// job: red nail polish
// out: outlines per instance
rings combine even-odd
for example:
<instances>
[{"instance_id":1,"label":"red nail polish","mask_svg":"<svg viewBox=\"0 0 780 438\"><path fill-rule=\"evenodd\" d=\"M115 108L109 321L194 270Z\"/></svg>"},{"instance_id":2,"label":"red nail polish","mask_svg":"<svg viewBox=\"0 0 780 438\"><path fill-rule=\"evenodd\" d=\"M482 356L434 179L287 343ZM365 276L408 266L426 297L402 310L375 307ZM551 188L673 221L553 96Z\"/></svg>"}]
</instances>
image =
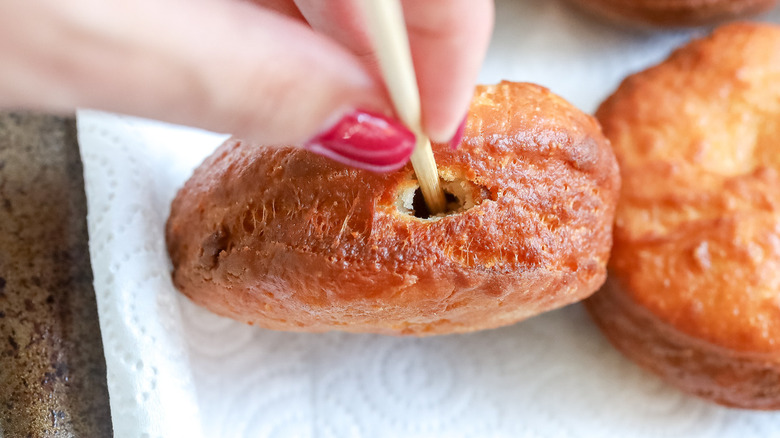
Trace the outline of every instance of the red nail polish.
<instances>
[{"instance_id":1,"label":"red nail polish","mask_svg":"<svg viewBox=\"0 0 780 438\"><path fill-rule=\"evenodd\" d=\"M399 122L382 115L361 111L355 111L346 115L334 125L305 143L304 147L316 153L347 165L377 172L384 172L397 169L406 164L415 147L415 135Z\"/></svg>"},{"instance_id":2,"label":"red nail polish","mask_svg":"<svg viewBox=\"0 0 780 438\"><path fill-rule=\"evenodd\" d=\"M468 115L466 115L461 122L456 130L455 134L450 141L450 148L453 150L457 149L463 139L465 131L466 122L467 122Z\"/></svg>"}]
</instances>

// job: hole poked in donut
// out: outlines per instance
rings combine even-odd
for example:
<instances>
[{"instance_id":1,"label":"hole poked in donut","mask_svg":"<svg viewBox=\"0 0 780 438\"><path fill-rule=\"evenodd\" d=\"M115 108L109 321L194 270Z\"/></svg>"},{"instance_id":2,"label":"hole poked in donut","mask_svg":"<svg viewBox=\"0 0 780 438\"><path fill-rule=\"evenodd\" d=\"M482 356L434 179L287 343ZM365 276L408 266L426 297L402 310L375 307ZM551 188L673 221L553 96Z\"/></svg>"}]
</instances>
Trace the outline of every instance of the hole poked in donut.
<instances>
[{"instance_id":1,"label":"hole poked in donut","mask_svg":"<svg viewBox=\"0 0 780 438\"><path fill-rule=\"evenodd\" d=\"M425 220L436 220L446 216L455 215L466 211L481 203L482 198L478 195L481 191L479 187L469 181L459 178L455 178L451 180L440 180L442 188L445 194L447 202L447 208L444 212L434 215L431 214L424 200L420 187L415 180L411 180L399 189L396 206L402 214L408 215Z\"/></svg>"},{"instance_id":2,"label":"hole poked in donut","mask_svg":"<svg viewBox=\"0 0 780 438\"><path fill-rule=\"evenodd\" d=\"M421 189L418 187L414 192L412 200L413 212L414 216L421 219L429 219L432 215L424 199ZM444 215L457 213L461 208L461 204L460 199L450 192L444 191L445 194L447 206L443 214Z\"/></svg>"}]
</instances>

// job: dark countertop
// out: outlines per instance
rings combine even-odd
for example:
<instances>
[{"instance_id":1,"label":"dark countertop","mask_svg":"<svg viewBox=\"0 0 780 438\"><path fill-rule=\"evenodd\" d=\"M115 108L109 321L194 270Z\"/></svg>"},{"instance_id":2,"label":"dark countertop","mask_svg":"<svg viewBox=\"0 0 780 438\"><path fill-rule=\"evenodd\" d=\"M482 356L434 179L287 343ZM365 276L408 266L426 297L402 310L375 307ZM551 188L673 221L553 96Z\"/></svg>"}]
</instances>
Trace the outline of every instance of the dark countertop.
<instances>
[{"instance_id":1,"label":"dark countertop","mask_svg":"<svg viewBox=\"0 0 780 438\"><path fill-rule=\"evenodd\" d=\"M86 200L74 119L18 113L0 113L0 435L6 438L29 437L111 437L112 431L106 382L106 372L97 314L89 255L86 219Z\"/></svg>"}]
</instances>

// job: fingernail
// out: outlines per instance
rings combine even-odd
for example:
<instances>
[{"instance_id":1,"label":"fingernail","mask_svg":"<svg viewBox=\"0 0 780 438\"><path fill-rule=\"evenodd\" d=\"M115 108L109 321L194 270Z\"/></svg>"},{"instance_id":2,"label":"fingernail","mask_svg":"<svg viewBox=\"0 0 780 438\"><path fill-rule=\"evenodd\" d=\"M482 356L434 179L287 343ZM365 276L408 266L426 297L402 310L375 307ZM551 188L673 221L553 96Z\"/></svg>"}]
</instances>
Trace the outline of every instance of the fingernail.
<instances>
[{"instance_id":1,"label":"fingernail","mask_svg":"<svg viewBox=\"0 0 780 438\"><path fill-rule=\"evenodd\" d=\"M347 165L377 172L384 172L398 169L407 163L415 147L415 135L401 123L383 115L358 110L347 114L332 126L305 143L304 147L311 151Z\"/></svg>"},{"instance_id":2,"label":"fingernail","mask_svg":"<svg viewBox=\"0 0 780 438\"><path fill-rule=\"evenodd\" d=\"M463 139L465 131L466 121L467 123L468 113L459 125L454 135L450 141L450 148L453 150L457 149Z\"/></svg>"}]
</instances>

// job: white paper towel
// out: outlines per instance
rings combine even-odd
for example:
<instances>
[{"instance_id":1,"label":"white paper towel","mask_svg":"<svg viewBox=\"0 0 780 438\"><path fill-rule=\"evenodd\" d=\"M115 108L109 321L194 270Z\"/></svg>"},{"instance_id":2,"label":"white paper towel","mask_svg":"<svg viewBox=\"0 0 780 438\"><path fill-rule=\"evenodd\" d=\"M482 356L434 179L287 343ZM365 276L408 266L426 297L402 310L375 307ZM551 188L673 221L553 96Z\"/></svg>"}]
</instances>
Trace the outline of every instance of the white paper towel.
<instances>
[{"instance_id":1,"label":"white paper towel","mask_svg":"<svg viewBox=\"0 0 780 438\"><path fill-rule=\"evenodd\" d=\"M207 313L178 294L171 284L163 230L171 199L195 167L225 136L105 113L79 112L79 130L88 199L90 246L107 368L113 422L116 437L509 437L662 436L713 437L780 436L780 414L730 410L685 395L631 364L609 345L577 304L507 328L473 334L420 339L342 334L289 334L250 327ZM651 33L618 28L589 19L552 0L506 0L497 4L497 29L480 81L526 80L543 84L589 112L627 75L663 58L671 48L690 37L693 32Z\"/></svg>"}]
</instances>

